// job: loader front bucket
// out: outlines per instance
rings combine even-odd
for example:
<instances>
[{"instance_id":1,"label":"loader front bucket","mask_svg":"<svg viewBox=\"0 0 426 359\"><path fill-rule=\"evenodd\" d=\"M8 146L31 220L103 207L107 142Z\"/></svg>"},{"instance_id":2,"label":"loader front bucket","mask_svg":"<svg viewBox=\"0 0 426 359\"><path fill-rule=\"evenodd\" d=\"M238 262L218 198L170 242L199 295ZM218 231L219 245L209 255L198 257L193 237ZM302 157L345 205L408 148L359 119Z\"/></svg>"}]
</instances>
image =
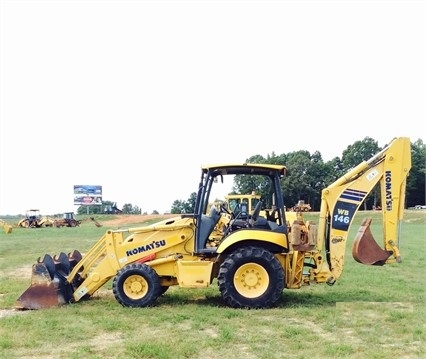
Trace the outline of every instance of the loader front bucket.
<instances>
[{"instance_id":1,"label":"loader front bucket","mask_svg":"<svg viewBox=\"0 0 426 359\"><path fill-rule=\"evenodd\" d=\"M14 309L43 309L53 307L57 307L71 302L73 298L73 288L67 281L67 276L75 265L81 259L81 255L77 250L68 255L62 253L57 257L52 257L46 253L42 261L40 257L32 267L31 286L15 301Z\"/></svg>"},{"instance_id":2,"label":"loader front bucket","mask_svg":"<svg viewBox=\"0 0 426 359\"><path fill-rule=\"evenodd\" d=\"M32 284L18 299L15 304L14 308L23 310L24 309L33 309L33 310L50 308L53 307L57 307L65 303L62 294L56 284L52 282L48 283L42 284Z\"/></svg>"},{"instance_id":3,"label":"loader front bucket","mask_svg":"<svg viewBox=\"0 0 426 359\"><path fill-rule=\"evenodd\" d=\"M353 243L352 251L352 255L355 260L360 263L370 265L384 265L386 261L392 253L385 250L380 247L374 239L370 229L371 218L365 218L360 227Z\"/></svg>"}]
</instances>

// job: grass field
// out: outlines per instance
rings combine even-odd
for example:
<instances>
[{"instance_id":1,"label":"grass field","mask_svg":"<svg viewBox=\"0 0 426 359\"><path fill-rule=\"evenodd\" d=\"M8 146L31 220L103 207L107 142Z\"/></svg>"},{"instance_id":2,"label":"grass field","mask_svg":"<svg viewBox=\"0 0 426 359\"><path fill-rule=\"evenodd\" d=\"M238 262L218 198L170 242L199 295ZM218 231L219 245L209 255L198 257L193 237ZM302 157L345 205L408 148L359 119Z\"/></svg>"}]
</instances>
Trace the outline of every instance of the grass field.
<instances>
[{"instance_id":1,"label":"grass field","mask_svg":"<svg viewBox=\"0 0 426 359\"><path fill-rule=\"evenodd\" d=\"M224 306L216 283L205 289L182 289L174 286L150 308L131 309L120 306L115 300L109 282L89 300L56 308L33 311L13 311L13 303L30 284L31 264L46 253L52 254L67 253L75 249L85 252L99 239L109 226L98 228L88 221L75 228L46 228L30 229L14 228L12 234L0 233L0 358L73 358L104 359L108 358L195 359L243 358L252 359L293 358L341 358L378 359L397 358L402 359L426 357L425 344L425 297L426 211L406 211L401 230L401 263L378 267L365 266L353 261L351 254L351 242L363 217L373 216L372 229L377 241L381 241L379 212L359 212L351 229L344 271L339 281L332 287L322 284L306 286L296 290L284 289L280 303L276 308L261 310L236 310ZM305 219L316 219L316 213L308 213ZM121 224L115 222L113 229Z\"/></svg>"}]
</instances>

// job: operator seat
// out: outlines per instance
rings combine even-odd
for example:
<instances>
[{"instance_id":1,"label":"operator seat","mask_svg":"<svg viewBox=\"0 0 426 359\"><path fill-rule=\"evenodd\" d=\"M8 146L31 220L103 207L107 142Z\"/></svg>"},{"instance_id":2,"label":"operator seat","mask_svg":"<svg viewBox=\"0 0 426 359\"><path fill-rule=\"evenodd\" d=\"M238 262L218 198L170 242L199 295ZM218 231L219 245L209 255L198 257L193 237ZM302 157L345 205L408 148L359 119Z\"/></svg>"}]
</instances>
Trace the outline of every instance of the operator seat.
<instances>
[{"instance_id":1,"label":"operator seat","mask_svg":"<svg viewBox=\"0 0 426 359\"><path fill-rule=\"evenodd\" d=\"M275 221L271 221L259 215L262 205L262 201L259 201L254 210L250 222L251 220L251 227L259 229L266 229L274 231L281 231L283 230L279 228L279 226Z\"/></svg>"},{"instance_id":2,"label":"operator seat","mask_svg":"<svg viewBox=\"0 0 426 359\"><path fill-rule=\"evenodd\" d=\"M201 221L200 225L199 236L196 242L198 243L197 248L197 252L199 252L206 247L207 240L210 235L217 224L221 216L220 210L219 212L214 205L213 207L212 205L209 215L202 215Z\"/></svg>"},{"instance_id":3,"label":"operator seat","mask_svg":"<svg viewBox=\"0 0 426 359\"><path fill-rule=\"evenodd\" d=\"M252 214L250 219L249 220L250 225L252 228L254 224L259 218L260 211L262 207L263 203L262 201L259 201L255 207Z\"/></svg>"}]
</instances>

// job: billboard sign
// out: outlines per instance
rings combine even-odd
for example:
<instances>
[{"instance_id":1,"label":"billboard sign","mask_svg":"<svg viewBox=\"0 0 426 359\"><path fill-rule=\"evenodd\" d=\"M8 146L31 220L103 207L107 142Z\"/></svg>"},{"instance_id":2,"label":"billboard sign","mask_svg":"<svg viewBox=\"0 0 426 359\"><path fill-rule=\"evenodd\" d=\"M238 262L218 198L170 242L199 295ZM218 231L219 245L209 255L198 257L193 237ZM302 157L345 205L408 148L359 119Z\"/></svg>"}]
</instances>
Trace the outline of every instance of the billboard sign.
<instances>
[{"instance_id":1,"label":"billboard sign","mask_svg":"<svg viewBox=\"0 0 426 359\"><path fill-rule=\"evenodd\" d=\"M102 205L102 186L96 185L74 185L74 205Z\"/></svg>"}]
</instances>

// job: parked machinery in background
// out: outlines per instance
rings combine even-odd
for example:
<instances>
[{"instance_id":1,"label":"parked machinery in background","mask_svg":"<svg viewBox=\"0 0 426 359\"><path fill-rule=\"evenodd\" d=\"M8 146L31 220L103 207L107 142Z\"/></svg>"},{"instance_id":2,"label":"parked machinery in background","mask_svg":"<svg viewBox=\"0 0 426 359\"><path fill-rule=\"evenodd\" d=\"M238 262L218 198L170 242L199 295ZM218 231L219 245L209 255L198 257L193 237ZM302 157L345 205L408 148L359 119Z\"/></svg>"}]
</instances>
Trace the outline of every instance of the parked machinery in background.
<instances>
[{"instance_id":1,"label":"parked machinery in background","mask_svg":"<svg viewBox=\"0 0 426 359\"><path fill-rule=\"evenodd\" d=\"M54 224L54 226L58 228L63 227L76 227L80 225L81 224L81 220L78 220L74 218L74 213L72 212L66 212L63 214L63 218L59 219L55 219Z\"/></svg>"},{"instance_id":2,"label":"parked machinery in background","mask_svg":"<svg viewBox=\"0 0 426 359\"><path fill-rule=\"evenodd\" d=\"M18 227L29 228L51 227L54 225L54 219L48 216L43 216L41 215L39 210L37 209L31 209L26 211L26 216L18 222Z\"/></svg>"}]
</instances>

